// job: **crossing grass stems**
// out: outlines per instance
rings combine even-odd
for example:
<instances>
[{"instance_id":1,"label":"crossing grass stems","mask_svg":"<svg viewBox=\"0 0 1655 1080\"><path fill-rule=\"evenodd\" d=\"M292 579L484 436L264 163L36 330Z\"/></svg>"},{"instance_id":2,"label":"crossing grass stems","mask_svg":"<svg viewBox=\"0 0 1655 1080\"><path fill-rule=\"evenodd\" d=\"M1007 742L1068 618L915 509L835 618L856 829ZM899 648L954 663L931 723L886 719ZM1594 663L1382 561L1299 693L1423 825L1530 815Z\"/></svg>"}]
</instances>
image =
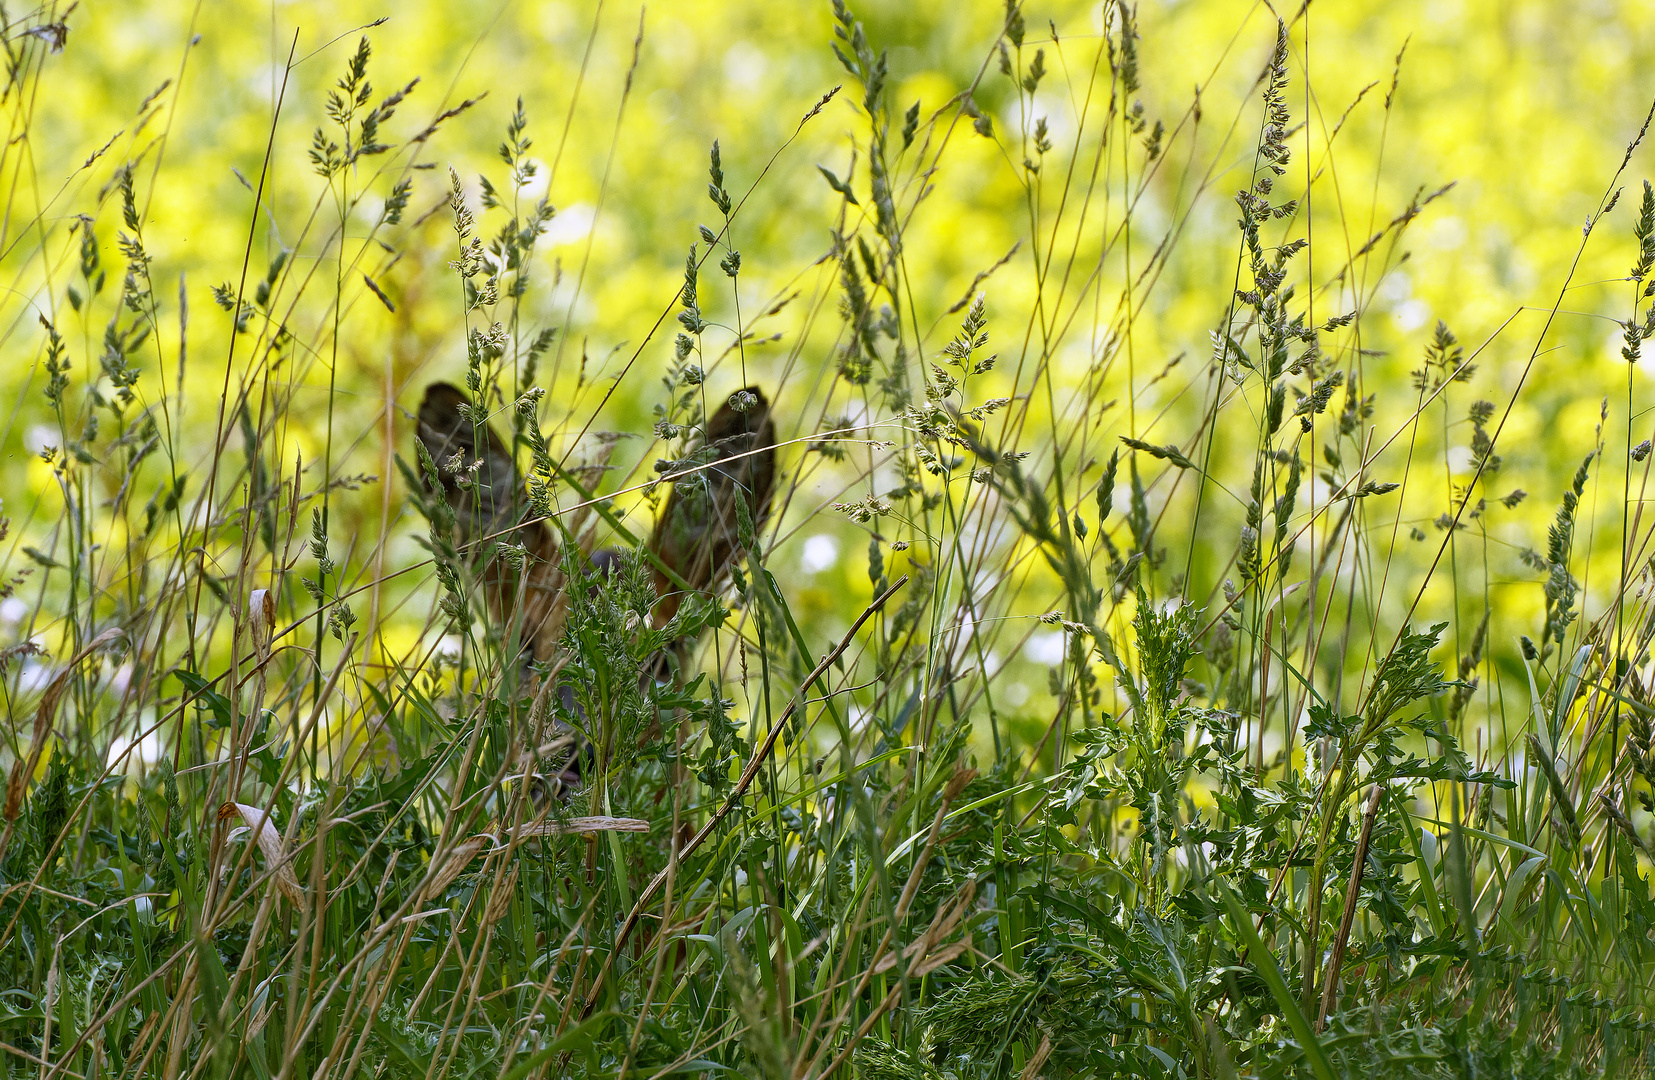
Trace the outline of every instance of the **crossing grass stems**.
<instances>
[{"instance_id":1,"label":"crossing grass stems","mask_svg":"<svg viewBox=\"0 0 1655 1080\"><path fill-rule=\"evenodd\" d=\"M1101 35L1064 39L1015 2L978 36L977 75L945 102L896 102L888 54L842 0L832 0L832 45L845 81L801 118L853 117L849 165L802 167L781 148L760 177L736 179L710 147L707 224L687 230L685 270L613 388L659 403L645 442L593 435L596 395L536 313L553 203L523 196L537 172L529 109L512 109L494 171L473 183L456 171L422 220L413 201L445 131L486 117L478 101L445 102L411 123L418 80L378 92L370 30L322 103L281 98L281 112L313 114L314 207L268 264L232 267L212 293L230 345L221 402L202 402L193 284L168 303L145 191L162 159L105 157L106 196L77 216L4 223L6 242L73 271L37 327L40 378L26 407L56 428L48 490L18 506L0 598L28 604L23 636L4 648L8 777L0 846L0 1073L43 1077L863 1076L867 1078L1638 1075L1649 1061L1655 967L1650 525L1640 513L1651 444L1638 440L1636 359L1655 328L1655 195L1646 181L1632 227L1613 215L1641 130L1608 185L1581 243L1630 246L1626 400L1604 402L1596 445L1572 476L1536 494L1559 503L1546 537L1514 561L1488 542L1526 495L1508 484L1506 422L1530 384L1502 392L1482 371L1512 348L1506 328L1470 350L1439 323L1407 379L1368 348L1377 291L1411 226L1446 190L1422 192L1350 249L1329 224L1345 212L1312 170L1333 145L1296 111L1306 17L1241 25L1224 65L1260 65L1235 130L1257 132L1239 191L1198 98L1157 119L1141 89L1157 48L1126 3L1104 4ZM394 306L396 262L446 223L446 285L420 294L449 311L475 461L434 462L393 405L364 422L333 379L320 417L305 397L360 304ZM708 497L707 425L753 369L767 373L780 453L774 515L741 514L723 591L678 593L646 534L661 502ZM1025 235L1006 259L989 252L958 304L908 254L947 162L981 144L1006 160L1025 198ZM766 298L738 247L749 184L817 185L824 177L836 206L823 256ZM867 579L836 632L799 618L777 560L800 527L824 523L867 539ZM1207 356L1155 366L1137 343L1181 257L1228 258ZM612 575L563 595L559 640L543 644L504 595L556 560L566 581L598 538L627 552ZM10 95L47 92L67 27L52 4L6 30ZM1014 702L1006 672L1034 634L1059 643L1046 697ZM1542 623L1521 626L1489 602L1489 579L1522 571L1545 601ZM1239 232L1209 244L1196 212L1229 197ZM596 747L573 792L546 793L578 739ZM459 521L445 487L487 487L488 520ZM1587 516L1619 531L1612 558L1576 541ZM759 358L771 324L796 337L785 363ZM345 472L354 445L382 445L377 475ZM1076 110L1061 134L1044 114L1055 82ZM298 453L302 424L320 424L321 462ZM416 557L395 555L395 530L420 536ZM31 120L8 111L12 155ZM794 292L811 316L779 322ZM1526 345L1526 381L1548 338Z\"/></svg>"}]
</instances>

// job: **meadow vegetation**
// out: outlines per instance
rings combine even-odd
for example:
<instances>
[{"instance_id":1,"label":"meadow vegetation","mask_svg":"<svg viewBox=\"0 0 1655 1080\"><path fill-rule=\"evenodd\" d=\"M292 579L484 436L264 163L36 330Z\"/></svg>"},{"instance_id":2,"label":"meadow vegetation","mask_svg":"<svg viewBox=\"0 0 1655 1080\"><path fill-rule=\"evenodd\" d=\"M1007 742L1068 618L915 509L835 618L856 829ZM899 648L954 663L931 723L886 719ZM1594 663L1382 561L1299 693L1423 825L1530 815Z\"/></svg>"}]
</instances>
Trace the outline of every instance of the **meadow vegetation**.
<instances>
[{"instance_id":1,"label":"meadow vegetation","mask_svg":"<svg viewBox=\"0 0 1655 1080\"><path fill-rule=\"evenodd\" d=\"M1652 461L1645 340L1655 334L1655 191L1647 143L1651 87L1608 86L1532 156L1517 101L1458 144L1512 167L1551 225L1524 218L1486 177L1419 177L1437 115L1445 57L1431 34L1411 60L1408 23L1307 6L918 5L902 16L841 0L729 16L692 4L664 14L525 3L443 24L441 4L377 22L291 5L229 16L170 2L115 10L53 1L4 21L0 498L0 767L0 1076L67 1077L1023 1077L1643 1076L1655 1051L1655 525L1642 512ZM676 501L727 499L706 445L711 419L768 407L778 446L768 514L738 502L738 554L690 591L649 536ZM1544 62L1463 61L1493 81L1642 56L1629 14L1625 48L1558 35ZM414 435L421 396L436 381L458 385L456 410L479 457L438 461ZM556 640L540 641L509 602L554 570L565 576ZM1515 4L1501 18L1511 59L1550 17ZM1453 280L1411 292L1441 253ZM597 547L620 553L608 576L585 576Z\"/></svg>"}]
</instances>

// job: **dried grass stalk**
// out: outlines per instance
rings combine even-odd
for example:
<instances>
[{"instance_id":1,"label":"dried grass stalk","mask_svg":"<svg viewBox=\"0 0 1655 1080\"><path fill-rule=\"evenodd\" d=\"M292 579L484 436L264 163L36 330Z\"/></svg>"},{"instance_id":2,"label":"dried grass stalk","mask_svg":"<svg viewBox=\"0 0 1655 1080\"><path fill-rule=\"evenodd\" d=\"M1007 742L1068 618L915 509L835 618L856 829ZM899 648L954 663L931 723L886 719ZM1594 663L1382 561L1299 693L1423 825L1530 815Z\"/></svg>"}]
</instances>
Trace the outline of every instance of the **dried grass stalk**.
<instances>
[{"instance_id":1,"label":"dried grass stalk","mask_svg":"<svg viewBox=\"0 0 1655 1080\"><path fill-rule=\"evenodd\" d=\"M649 822L639 819L602 816L591 816L555 820L551 819L526 823L511 833L513 841L558 835L589 834L603 831L648 832ZM452 884L476 856L486 848L495 846L501 838L492 824L489 829L458 844L452 849L439 872L431 878L423 894L427 900L437 898Z\"/></svg>"},{"instance_id":2,"label":"dried grass stalk","mask_svg":"<svg viewBox=\"0 0 1655 1080\"><path fill-rule=\"evenodd\" d=\"M16 820L20 812L22 802L29 780L35 773L51 732L58 703L68 687L71 676L79 664L93 652L124 637L124 631L118 628L109 628L99 634L54 675L47 687L35 715L29 752L14 762L7 787L7 796L3 813L7 820Z\"/></svg>"},{"instance_id":3,"label":"dried grass stalk","mask_svg":"<svg viewBox=\"0 0 1655 1080\"><path fill-rule=\"evenodd\" d=\"M504 878L492 892L485 914L485 925L491 925L501 920L508 912L515 894L518 875L518 867L514 864Z\"/></svg>"},{"instance_id":4,"label":"dried grass stalk","mask_svg":"<svg viewBox=\"0 0 1655 1080\"><path fill-rule=\"evenodd\" d=\"M1020 1075L1020 1080L1035 1080L1052 1050L1052 1044L1050 1034L1042 1031L1042 1038L1035 1052L1028 1060Z\"/></svg>"},{"instance_id":5,"label":"dried grass stalk","mask_svg":"<svg viewBox=\"0 0 1655 1080\"><path fill-rule=\"evenodd\" d=\"M428 900L440 896L460 874L476 855L488 845L487 837L475 836L456 845L449 854L440 871L431 878L422 895Z\"/></svg>"},{"instance_id":6,"label":"dried grass stalk","mask_svg":"<svg viewBox=\"0 0 1655 1080\"><path fill-rule=\"evenodd\" d=\"M627 832L649 832L650 824L647 820L605 816L586 816L559 820L549 819L526 823L514 831L514 838L519 840L540 837L612 831Z\"/></svg>"}]
</instances>

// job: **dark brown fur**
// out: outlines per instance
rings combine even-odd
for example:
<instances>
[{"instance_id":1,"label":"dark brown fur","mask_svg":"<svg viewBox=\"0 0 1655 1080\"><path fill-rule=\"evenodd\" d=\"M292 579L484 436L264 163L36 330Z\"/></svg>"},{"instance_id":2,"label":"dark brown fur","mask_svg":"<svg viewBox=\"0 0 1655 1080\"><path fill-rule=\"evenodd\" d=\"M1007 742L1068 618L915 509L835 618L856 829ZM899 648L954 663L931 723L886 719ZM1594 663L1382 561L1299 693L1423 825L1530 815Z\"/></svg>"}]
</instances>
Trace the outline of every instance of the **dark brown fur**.
<instances>
[{"instance_id":1,"label":"dark brown fur","mask_svg":"<svg viewBox=\"0 0 1655 1080\"><path fill-rule=\"evenodd\" d=\"M745 501L756 531L762 527L769 513L775 470L775 430L768 401L757 387L748 387L745 392L757 400L749 412L737 412L727 402L707 423L707 444L717 455L701 472L704 483L690 477L675 484L648 548L693 591L714 592L740 553L736 500ZM653 615L657 625L664 625L679 608L685 593L659 568L654 570L658 601Z\"/></svg>"},{"instance_id":2,"label":"dark brown fur","mask_svg":"<svg viewBox=\"0 0 1655 1080\"><path fill-rule=\"evenodd\" d=\"M460 415L460 406L469 403L462 391L446 382L429 385L418 413L417 436L435 463L443 483L443 494L456 515L456 543L469 559L486 558L480 568L490 614L502 622L521 613L521 637L537 660L550 660L562 633L565 609L559 548L554 531L546 521L522 523L523 486L507 447L490 425L480 425L486 444L480 456L475 442L478 426ZM505 564L490 548L495 542L523 544L530 561L523 576ZM468 467L480 459L483 463L472 475ZM459 481L470 474L476 479L468 486ZM457 453L460 461L449 464Z\"/></svg>"},{"instance_id":3,"label":"dark brown fur","mask_svg":"<svg viewBox=\"0 0 1655 1080\"><path fill-rule=\"evenodd\" d=\"M523 485L508 448L491 427L462 416L460 408L470 400L458 387L438 382L428 387L418 413L417 436L437 466L445 498L456 515L456 543L468 558L485 560L479 568L491 616L500 621L522 616L522 638L537 661L554 659L567 613L556 532L545 521L523 522ZM675 484L647 548L693 591L711 592L720 586L740 553L736 499L744 499L757 531L768 517L775 475L774 428L768 401L757 387L746 388L756 403L744 414L724 404L707 423L707 444L715 455L697 477ZM658 599L652 619L662 626L677 612L685 593L668 573L654 569ZM521 576L502 562L492 548L493 543L521 543L530 554L526 573ZM477 446L479 429L484 438L481 453ZM605 565L601 552L593 562ZM474 474L469 466L481 460Z\"/></svg>"}]
</instances>

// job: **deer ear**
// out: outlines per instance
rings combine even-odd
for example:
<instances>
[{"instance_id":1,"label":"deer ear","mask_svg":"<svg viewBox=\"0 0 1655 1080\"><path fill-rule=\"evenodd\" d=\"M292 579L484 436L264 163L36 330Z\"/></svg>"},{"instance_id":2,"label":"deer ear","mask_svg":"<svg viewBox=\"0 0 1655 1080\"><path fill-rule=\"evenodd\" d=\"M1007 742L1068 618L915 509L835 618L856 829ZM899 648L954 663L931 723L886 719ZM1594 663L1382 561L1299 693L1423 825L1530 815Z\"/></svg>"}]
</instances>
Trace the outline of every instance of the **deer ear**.
<instances>
[{"instance_id":1,"label":"deer ear","mask_svg":"<svg viewBox=\"0 0 1655 1080\"><path fill-rule=\"evenodd\" d=\"M444 496L454 511L458 544L469 558L477 559L482 552L472 544L511 528L521 520L522 485L509 450L490 425L470 417L471 400L454 385L439 382L429 385L419 410L416 436L436 463ZM561 634L564 610L563 584L558 547L549 525L542 521L520 527L500 540L524 545L530 554L526 580L520 594L518 573L492 556L480 568L490 615L503 626L522 608L521 638L530 643L535 659L550 660ZM476 445L481 432L484 446Z\"/></svg>"},{"instance_id":2,"label":"deer ear","mask_svg":"<svg viewBox=\"0 0 1655 1080\"><path fill-rule=\"evenodd\" d=\"M649 545L650 550L690 588L703 592L713 589L741 553L737 500L744 502L755 530L762 527L769 514L775 471L775 430L767 398L756 386L742 391L750 407L740 412L727 402L707 422L705 447L711 460L695 475L676 482ZM658 568L654 571L659 601L654 615L657 626L666 623L676 612L683 598L683 588Z\"/></svg>"},{"instance_id":3,"label":"deer ear","mask_svg":"<svg viewBox=\"0 0 1655 1080\"><path fill-rule=\"evenodd\" d=\"M487 422L470 418L471 403L462 391L448 383L431 383L419 408L417 435L435 463L442 482L444 496L454 510L461 547L506 527L515 521L521 485L509 450ZM480 452L476 441L480 431L485 440ZM481 465L473 472L471 467L480 461Z\"/></svg>"}]
</instances>

